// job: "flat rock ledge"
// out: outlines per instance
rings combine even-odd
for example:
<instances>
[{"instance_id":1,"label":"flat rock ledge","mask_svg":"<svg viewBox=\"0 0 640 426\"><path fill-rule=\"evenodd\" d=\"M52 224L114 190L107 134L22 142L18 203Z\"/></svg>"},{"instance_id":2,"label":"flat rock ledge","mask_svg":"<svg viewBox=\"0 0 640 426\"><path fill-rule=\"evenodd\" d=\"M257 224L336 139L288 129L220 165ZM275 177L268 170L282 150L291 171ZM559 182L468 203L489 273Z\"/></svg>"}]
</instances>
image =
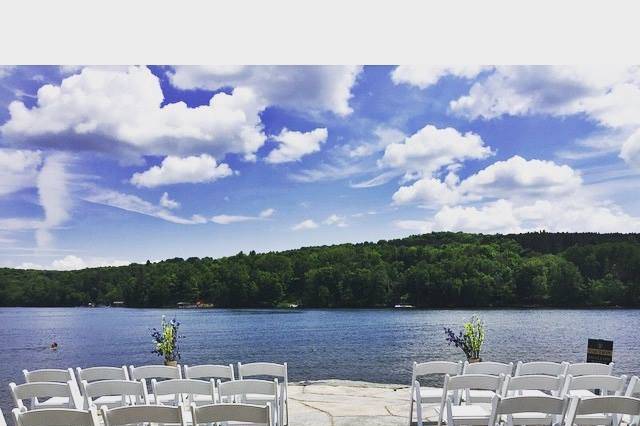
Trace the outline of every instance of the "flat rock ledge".
<instances>
[{"instance_id":1,"label":"flat rock ledge","mask_svg":"<svg viewBox=\"0 0 640 426\"><path fill-rule=\"evenodd\" d=\"M405 385L383 384L365 382L330 379L331 380L307 381L289 384L289 425L294 426L340 426L363 425L398 425L409 426L409 387ZM437 420L436 407L424 406L423 413L427 424L433 423Z\"/></svg>"}]
</instances>

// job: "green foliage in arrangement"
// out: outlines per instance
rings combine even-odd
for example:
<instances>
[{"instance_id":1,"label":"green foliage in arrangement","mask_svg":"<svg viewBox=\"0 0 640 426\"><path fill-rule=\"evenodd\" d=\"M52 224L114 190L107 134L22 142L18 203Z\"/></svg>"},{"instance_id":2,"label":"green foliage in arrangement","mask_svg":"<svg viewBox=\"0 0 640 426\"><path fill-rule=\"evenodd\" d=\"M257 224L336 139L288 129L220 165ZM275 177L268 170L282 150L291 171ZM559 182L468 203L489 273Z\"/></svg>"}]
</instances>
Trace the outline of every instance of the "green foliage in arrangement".
<instances>
[{"instance_id":1,"label":"green foliage in arrangement","mask_svg":"<svg viewBox=\"0 0 640 426\"><path fill-rule=\"evenodd\" d=\"M500 307L539 306L562 307L613 306L640 307L640 234L550 233L542 232L511 235L490 235L442 232L420 235L396 240L304 248L280 252L239 254L219 259L206 258L172 259L154 263L86 269L77 271L47 271L0 268L0 306L81 306L89 303L109 305L118 300L131 307L174 307L178 302L211 304L216 307L270 307L296 305L321 308L349 308L382 307L404 304L425 308L458 307Z\"/></svg>"},{"instance_id":2,"label":"green foliage in arrangement","mask_svg":"<svg viewBox=\"0 0 640 426\"><path fill-rule=\"evenodd\" d=\"M457 336L452 329L445 327L446 340L449 344L453 344L457 347L463 350L468 359L480 360L480 354L485 337L485 324L477 315L473 315L470 321L464 323L462 331L461 330Z\"/></svg>"}]
</instances>

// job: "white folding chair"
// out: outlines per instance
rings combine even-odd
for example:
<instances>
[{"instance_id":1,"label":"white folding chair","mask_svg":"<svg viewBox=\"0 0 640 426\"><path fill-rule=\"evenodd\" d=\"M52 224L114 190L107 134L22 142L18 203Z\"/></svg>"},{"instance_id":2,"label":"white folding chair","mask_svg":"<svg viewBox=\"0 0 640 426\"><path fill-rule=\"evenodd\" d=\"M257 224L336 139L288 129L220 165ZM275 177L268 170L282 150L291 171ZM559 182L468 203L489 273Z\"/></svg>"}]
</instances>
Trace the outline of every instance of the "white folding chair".
<instances>
[{"instance_id":1,"label":"white folding chair","mask_svg":"<svg viewBox=\"0 0 640 426\"><path fill-rule=\"evenodd\" d=\"M128 406L109 409L102 407L101 411L104 422L104 426L121 426L135 424L157 424L161 425L168 424L174 424L186 426L182 408L176 407L153 405L139 405L137 406Z\"/></svg>"},{"instance_id":2,"label":"white folding chair","mask_svg":"<svg viewBox=\"0 0 640 426\"><path fill-rule=\"evenodd\" d=\"M12 410L15 426L100 426L101 424L99 420L95 409L86 410L72 409L50 408L32 411L21 411L18 407Z\"/></svg>"},{"instance_id":3,"label":"white folding chair","mask_svg":"<svg viewBox=\"0 0 640 426\"><path fill-rule=\"evenodd\" d=\"M129 369L130 376L132 380L144 380L159 379L163 380L168 379L182 379L182 374L180 365L173 367L174 366L154 365L148 365L135 367L130 364ZM156 401L154 395L148 393L150 404L160 404L171 403L171 397L165 395L165 400Z\"/></svg>"},{"instance_id":4,"label":"white folding chair","mask_svg":"<svg viewBox=\"0 0 640 426\"><path fill-rule=\"evenodd\" d=\"M596 363L575 363L569 364L567 369L566 374L574 377L586 375L613 375L613 371L614 363L612 362L608 364Z\"/></svg>"},{"instance_id":5,"label":"white folding chair","mask_svg":"<svg viewBox=\"0 0 640 426\"><path fill-rule=\"evenodd\" d=\"M277 378L280 384L280 398L279 405L275 408L279 416L278 421L279 426L288 425L288 367L286 362L282 364L261 362L243 364L238 361L238 372L240 380L248 378L268 378L272 379ZM274 404L278 404L277 400Z\"/></svg>"},{"instance_id":6,"label":"white folding chair","mask_svg":"<svg viewBox=\"0 0 640 426\"><path fill-rule=\"evenodd\" d=\"M270 404L274 411L273 416L275 425L282 426L281 420L282 416L278 409L281 407L280 400L278 380L274 379L273 381L253 379L244 379L240 380L221 382L219 379L216 385L219 397L219 402L224 403L238 403L258 405Z\"/></svg>"},{"instance_id":7,"label":"white folding chair","mask_svg":"<svg viewBox=\"0 0 640 426\"><path fill-rule=\"evenodd\" d=\"M244 424L270 426L274 425L270 403L265 406L245 404L223 403L211 405L199 406L191 405L191 412L192 420L194 426L200 424L236 422Z\"/></svg>"},{"instance_id":8,"label":"white folding chair","mask_svg":"<svg viewBox=\"0 0 640 426\"><path fill-rule=\"evenodd\" d=\"M498 376L502 374L506 377L511 375L513 370L513 362L507 363L492 362L488 361L475 363L470 363L466 361L463 367L463 375L474 374L489 375ZM463 400L467 400L472 398L477 402L491 403L495 394L494 392L488 390L472 389L467 389L462 396Z\"/></svg>"},{"instance_id":9,"label":"white folding chair","mask_svg":"<svg viewBox=\"0 0 640 426\"><path fill-rule=\"evenodd\" d=\"M623 396L630 397L638 397L640 394L640 380L638 376L633 376L630 380L626 390ZM640 425L640 416L638 416L634 419L629 416L625 415L622 419L623 422L629 425L633 425L637 426Z\"/></svg>"},{"instance_id":10,"label":"white folding chair","mask_svg":"<svg viewBox=\"0 0 640 426\"><path fill-rule=\"evenodd\" d=\"M523 426L536 425L560 425L565 416L569 402L568 398L564 398L553 396L525 396L503 397L496 395L492 403L492 411L488 426L497 426L506 415L506 426L523 425Z\"/></svg>"},{"instance_id":11,"label":"white folding chair","mask_svg":"<svg viewBox=\"0 0 640 426\"><path fill-rule=\"evenodd\" d=\"M562 376L560 375L566 376L569 363L565 362L558 363L556 362L530 362L524 363L521 361L517 362L514 376L535 375Z\"/></svg>"},{"instance_id":12,"label":"white folding chair","mask_svg":"<svg viewBox=\"0 0 640 426\"><path fill-rule=\"evenodd\" d=\"M594 390L598 389L601 395L612 395L621 396L625 389L626 379L625 375L619 377L608 375L589 375L574 377L568 374L563 390L563 394L572 397L588 398L596 396Z\"/></svg>"},{"instance_id":13,"label":"white folding chair","mask_svg":"<svg viewBox=\"0 0 640 426\"><path fill-rule=\"evenodd\" d=\"M172 405L176 406L183 401L188 405L192 402L198 405L212 404L216 403L214 379L209 381L190 379L171 379L158 382L156 379L152 379L152 388L155 401L166 401L168 397L173 397L172 403L162 402L158 402L157 405ZM195 396L199 397L196 401Z\"/></svg>"},{"instance_id":14,"label":"white folding chair","mask_svg":"<svg viewBox=\"0 0 640 426\"><path fill-rule=\"evenodd\" d=\"M140 381L122 380L102 380L89 383L85 381L81 382L84 394L86 408L93 407L100 407L105 406L109 408L113 408L123 406L141 404L148 404L148 395L145 380Z\"/></svg>"},{"instance_id":15,"label":"white folding chair","mask_svg":"<svg viewBox=\"0 0 640 426\"><path fill-rule=\"evenodd\" d=\"M454 400L456 391L464 392L472 389L490 391L495 395L500 393L504 379L504 374L498 376L483 374L470 374L451 377L445 374L442 399L440 407L440 412L446 411L446 416L445 420L448 426L463 425L469 426L476 425L486 426L489 421L491 413L491 405L484 402L483 397L476 401L472 393L467 393L471 397L466 400L464 405L457 405ZM418 418L418 425L422 426L422 421ZM439 418L438 426L441 426L442 421Z\"/></svg>"},{"instance_id":16,"label":"white folding chair","mask_svg":"<svg viewBox=\"0 0 640 426\"><path fill-rule=\"evenodd\" d=\"M420 363L414 362L413 366L410 393L410 406L409 425L411 425L413 420L413 406L416 405L416 415L418 419L422 419L422 403L441 403L443 392L442 388L432 387L425 387L421 385L418 379L419 377L428 376L449 374L449 376L455 376L460 374L462 369L462 362L436 361ZM440 412L440 421L442 421L442 412Z\"/></svg>"},{"instance_id":17,"label":"white folding chair","mask_svg":"<svg viewBox=\"0 0 640 426\"><path fill-rule=\"evenodd\" d=\"M220 379L222 381L235 380L234 368L232 364L226 365L214 365L210 364L208 365L200 365L192 366L184 365L184 377L188 379L200 379L209 380L213 379L215 381ZM202 397L199 395L193 395L194 399L190 402L194 402L198 405L213 403L208 401L208 397Z\"/></svg>"},{"instance_id":18,"label":"white folding chair","mask_svg":"<svg viewBox=\"0 0 640 426\"><path fill-rule=\"evenodd\" d=\"M1 409L0 410L0 426L7 426L6 421L4 417L4 415ZM15 426L21 426L17 424L17 420ZM20 412L19 410L18 408L18 412ZM15 419L14 420L15 422Z\"/></svg>"},{"instance_id":19,"label":"white folding chair","mask_svg":"<svg viewBox=\"0 0 640 426\"><path fill-rule=\"evenodd\" d=\"M122 366L123 367L92 367L84 369L78 367L76 370L77 374L77 378L80 383L83 381L90 382L105 380L129 380L129 376L126 367Z\"/></svg>"},{"instance_id":20,"label":"white folding chair","mask_svg":"<svg viewBox=\"0 0 640 426\"><path fill-rule=\"evenodd\" d=\"M566 378L562 375L556 377L548 375L523 375L525 376L506 377L504 383L502 393L505 397L518 396L561 396Z\"/></svg>"},{"instance_id":21,"label":"white folding chair","mask_svg":"<svg viewBox=\"0 0 640 426\"><path fill-rule=\"evenodd\" d=\"M567 414L566 425L595 425L618 426L620 422L620 418L625 415L631 418L638 418L640 415L640 399L622 396L598 396L587 398L573 398L571 405Z\"/></svg>"},{"instance_id":22,"label":"white folding chair","mask_svg":"<svg viewBox=\"0 0 640 426\"><path fill-rule=\"evenodd\" d=\"M35 410L47 408L78 408L81 404L74 396L71 391L71 387L70 383L43 382L33 382L17 385L11 382L9 385L14 402L16 407L24 411L28 410L23 400L36 401L42 400L48 405L44 408L41 403L37 405L31 405L28 409Z\"/></svg>"},{"instance_id":23,"label":"white folding chair","mask_svg":"<svg viewBox=\"0 0 640 426\"><path fill-rule=\"evenodd\" d=\"M26 383L37 382L69 383L73 397L76 402L75 408L82 408L81 403L79 406L79 401L82 401L80 391L73 371L70 367L69 369L42 369L30 371L24 369L23 373ZM55 397L41 401L36 398L32 399L31 406L37 408L65 408L70 407L65 397Z\"/></svg>"}]
</instances>

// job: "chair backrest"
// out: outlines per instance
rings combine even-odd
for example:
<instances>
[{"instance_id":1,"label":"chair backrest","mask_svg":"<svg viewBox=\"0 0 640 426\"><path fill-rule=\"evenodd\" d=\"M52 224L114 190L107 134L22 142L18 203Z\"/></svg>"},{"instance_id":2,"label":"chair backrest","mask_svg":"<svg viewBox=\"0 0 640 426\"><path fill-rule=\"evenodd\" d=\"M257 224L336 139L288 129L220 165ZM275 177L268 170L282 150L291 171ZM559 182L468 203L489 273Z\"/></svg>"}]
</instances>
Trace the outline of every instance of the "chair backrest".
<instances>
[{"instance_id":1,"label":"chair backrest","mask_svg":"<svg viewBox=\"0 0 640 426\"><path fill-rule=\"evenodd\" d=\"M489 426L494 426L498 424L502 415L509 415L521 413L536 413L547 414L551 416L557 416L561 419L564 418L569 402L568 398L564 398L552 396L525 396L503 397L497 395L493 397L492 406L492 411L489 423ZM514 421L510 418L509 425ZM551 417L548 423L552 423Z\"/></svg>"},{"instance_id":2,"label":"chair backrest","mask_svg":"<svg viewBox=\"0 0 640 426\"><path fill-rule=\"evenodd\" d=\"M227 366L223 365L200 365L192 366L184 365L184 377L188 379L223 379L234 380L235 378L234 369L232 363Z\"/></svg>"},{"instance_id":3,"label":"chair backrest","mask_svg":"<svg viewBox=\"0 0 640 426\"><path fill-rule=\"evenodd\" d=\"M631 397L619 396L598 396L589 398L574 398L572 406L568 412L566 425L574 425L576 416L581 415L600 414L623 415L630 415L632 418L640 416L640 399Z\"/></svg>"},{"instance_id":4,"label":"chair backrest","mask_svg":"<svg viewBox=\"0 0 640 426\"><path fill-rule=\"evenodd\" d=\"M640 394L640 380L638 376L633 376L630 380L626 390L624 396L631 397L632 397L637 394Z\"/></svg>"},{"instance_id":5,"label":"chair backrest","mask_svg":"<svg viewBox=\"0 0 640 426\"><path fill-rule=\"evenodd\" d=\"M272 425L271 407L270 404L263 406L244 404L236 404L220 403L222 404L206 405L198 407L193 404L191 406L192 419L194 425L233 421L252 424L267 425Z\"/></svg>"},{"instance_id":6,"label":"chair backrest","mask_svg":"<svg viewBox=\"0 0 640 426\"><path fill-rule=\"evenodd\" d=\"M513 396L522 395L521 391L528 390L537 390L550 392L551 395L558 396L562 394L565 379L566 378L562 375L556 377L547 375L525 375L523 376L507 376L505 379L502 394L506 396Z\"/></svg>"},{"instance_id":7,"label":"chair backrest","mask_svg":"<svg viewBox=\"0 0 640 426\"><path fill-rule=\"evenodd\" d=\"M239 362L238 365L238 372L240 380L250 377L262 376L265 377L276 377L284 379L286 382L288 378L287 363L281 364L261 362L243 364Z\"/></svg>"},{"instance_id":8,"label":"chair backrest","mask_svg":"<svg viewBox=\"0 0 640 426\"><path fill-rule=\"evenodd\" d=\"M81 382L85 399L85 407L89 407L93 406L93 399L103 396L122 396L121 405L137 404L146 404L148 401L148 397L145 380L143 378L141 381L121 380L104 380L89 383L85 381Z\"/></svg>"},{"instance_id":9,"label":"chair backrest","mask_svg":"<svg viewBox=\"0 0 640 426\"><path fill-rule=\"evenodd\" d=\"M450 376L455 376L461 373L463 365L461 361L456 362L442 361L432 361L421 363L414 362L412 373L412 383L415 381L417 377L429 375L447 374Z\"/></svg>"},{"instance_id":10,"label":"chair backrest","mask_svg":"<svg viewBox=\"0 0 640 426\"><path fill-rule=\"evenodd\" d=\"M105 380L129 380L129 376L126 367L122 366L123 367L92 367L84 369L80 368L77 368L78 379L81 383L83 381L89 382Z\"/></svg>"},{"instance_id":11,"label":"chair backrest","mask_svg":"<svg viewBox=\"0 0 640 426\"><path fill-rule=\"evenodd\" d=\"M612 393L619 396L623 394L626 381L626 376L619 376L621 377L606 375L587 375L575 377L568 375L565 381L563 392L565 395L572 390L593 390L598 389L602 391L604 395Z\"/></svg>"},{"instance_id":12,"label":"chair backrest","mask_svg":"<svg viewBox=\"0 0 640 426\"><path fill-rule=\"evenodd\" d=\"M218 394L221 399L225 398L232 400L223 402L236 402L240 403L245 401L247 394L256 394L276 396L278 395L278 380L274 379L273 381L253 379L244 379L242 380L238 380L222 382L219 379L217 383Z\"/></svg>"},{"instance_id":13,"label":"chair backrest","mask_svg":"<svg viewBox=\"0 0 640 426\"><path fill-rule=\"evenodd\" d=\"M157 382L156 379L152 379L151 384L155 398L155 402L160 403L159 395L175 395L174 404L177 405L180 401L180 397L186 395L205 395L210 397L213 402L214 400L215 390L214 380L210 378L210 381L191 379L171 379Z\"/></svg>"},{"instance_id":14,"label":"chair backrest","mask_svg":"<svg viewBox=\"0 0 640 426\"><path fill-rule=\"evenodd\" d=\"M532 375L544 375L555 376L566 375L567 369L569 364L566 362L559 363L553 362L531 362L523 363L522 361L518 361L515 371L515 376Z\"/></svg>"},{"instance_id":15,"label":"chair backrest","mask_svg":"<svg viewBox=\"0 0 640 426\"><path fill-rule=\"evenodd\" d=\"M65 397L69 399L69 408L76 408L74 399L71 392L70 383L42 382L33 382L17 385L11 382L9 385L12 395L16 407L25 410L27 409L22 400L33 400L39 398L61 397Z\"/></svg>"},{"instance_id":16,"label":"chair backrest","mask_svg":"<svg viewBox=\"0 0 640 426\"><path fill-rule=\"evenodd\" d=\"M101 426L95 409L86 410L53 408L30 411L22 411L18 408L14 408L12 413L14 420L16 426Z\"/></svg>"},{"instance_id":17,"label":"chair backrest","mask_svg":"<svg viewBox=\"0 0 640 426\"><path fill-rule=\"evenodd\" d=\"M478 390L490 390L497 393L500 391L505 376L502 374L498 376L485 374L469 374L467 375L463 375L453 376L445 375L443 391L443 395L446 395L450 391L473 389Z\"/></svg>"},{"instance_id":18,"label":"chair backrest","mask_svg":"<svg viewBox=\"0 0 640 426\"><path fill-rule=\"evenodd\" d=\"M567 371L567 375L572 375L573 377L585 375L613 375L613 371L614 363L605 364L597 363L588 363L577 363L569 364Z\"/></svg>"},{"instance_id":19,"label":"chair backrest","mask_svg":"<svg viewBox=\"0 0 640 426\"><path fill-rule=\"evenodd\" d=\"M182 426L186 425L181 407L177 407L154 405L140 405L138 406L132 406L118 407L110 409L102 408L101 411L105 426L118 426L134 424L178 424Z\"/></svg>"},{"instance_id":20,"label":"chair backrest","mask_svg":"<svg viewBox=\"0 0 640 426\"><path fill-rule=\"evenodd\" d=\"M42 369L30 371L26 370L27 369L23 370L23 373L26 383L33 382L51 382L66 383L72 380L75 380L75 377L71 368L67 369Z\"/></svg>"},{"instance_id":21,"label":"chair backrest","mask_svg":"<svg viewBox=\"0 0 640 426\"><path fill-rule=\"evenodd\" d=\"M511 375L513 370L513 362L508 363L491 362L487 361L485 362L481 362L473 363L465 362L463 369L463 375L472 374L476 374L493 375L497 376L501 374L507 375Z\"/></svg>"},{"instance_id":22,"label":"chair backrest","mask_svg":"<svg viewBox=\"0 0 640 426\"><path fill-rule=\"evenodd\" d=\"M152 379L152 378L159 379L182 379L181 369L179 365L175 367L171 366L157 365L148 365L136 367L132 365L129 367L131 380Z\"/></svg>"}]
</instances>

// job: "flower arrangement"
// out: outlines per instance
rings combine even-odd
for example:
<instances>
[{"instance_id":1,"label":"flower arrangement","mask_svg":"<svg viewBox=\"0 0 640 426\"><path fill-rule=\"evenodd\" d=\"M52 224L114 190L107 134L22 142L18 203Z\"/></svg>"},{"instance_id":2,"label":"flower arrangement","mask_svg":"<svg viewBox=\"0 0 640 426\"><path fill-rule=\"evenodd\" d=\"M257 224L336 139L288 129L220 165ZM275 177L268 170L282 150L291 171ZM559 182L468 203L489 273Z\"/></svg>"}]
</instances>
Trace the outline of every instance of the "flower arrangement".
<instances>
[{"instance_id":1,"label":"flower arrangement","mask_svg":"<svg viewBox=\"0 0 640 426\"><path fill-rule=\"evenodd\" d=\"M481 360L480 355L481 349L484 342L485 334L485 324L478 316L473 315L470 321L463 324L463 328L457 336L450 328L445 327L446 339L449 345L453 344L457 347L462 349L468 360Z\"/></svg>"},{"instance_id":2,"label":"flower arrangement","mask_svg":"<svg viewBox=\"0 0 640 426\"><path fill-rule=\"evenodd\" d=\"M165 316L163 315L160 329L154 328L151 333L155 347L152 352L164 358L165 364L175 364L180 358L180 354L178 346L178 339L183 337L178 334L180 323L174 318L167 322Z\"/></svg>"}]
</instances>

